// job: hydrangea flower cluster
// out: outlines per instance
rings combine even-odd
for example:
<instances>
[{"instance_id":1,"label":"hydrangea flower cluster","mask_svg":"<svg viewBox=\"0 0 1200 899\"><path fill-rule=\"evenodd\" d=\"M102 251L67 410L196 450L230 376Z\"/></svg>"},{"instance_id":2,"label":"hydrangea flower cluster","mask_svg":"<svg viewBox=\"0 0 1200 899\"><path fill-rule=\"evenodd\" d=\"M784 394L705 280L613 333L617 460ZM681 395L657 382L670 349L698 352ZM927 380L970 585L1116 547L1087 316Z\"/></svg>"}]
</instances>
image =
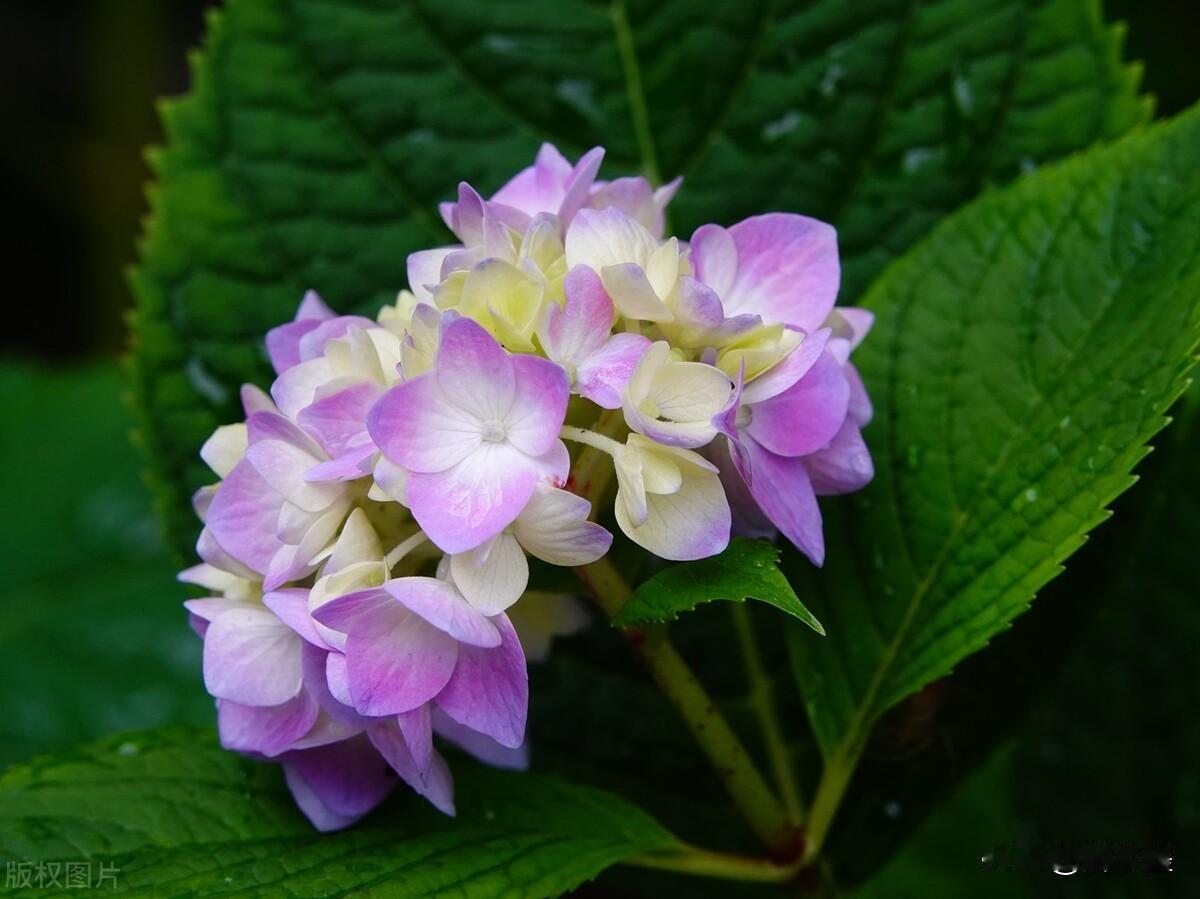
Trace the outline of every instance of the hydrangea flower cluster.
<instances>
[{"instance_id":1,"label":"hydrangea flower cluster","mask_svg":"<svg viewBox=\"0 0 1200 899\"><path fill-rule=\"evenodd\" d=\"M597 517L663 560L692 560L722 552L732 532L785 536L818 565L824 556L817 495L852 492L873 477L870 456L860 434L872 407L848 357L872 324L866 311L834 307L840 277L835 231L826 224L794 214L759 215L728 228L706 224L687 243L663 237L664 211L679 182L655 190L644 178L596 181L603 151L595 148L573 166L550 145L488 201L465 183L440 213L460 243L410 255L408 287L374 319L336 314L310 291L293 321L271 330L265 344L277 376L268 394L248 385L242 391L245 421L217 429L200 453L221 481L198 492L194 504L204 526L197 548L203 562L180 575L212 594L185 604L204 643L204 680L216 701L221 742L229 749L281 763L299 808L323 831L347 826L376 806L400 779L446 813L454 813L452 779L434 735L496 766L526 764L527 660L544 657L553 638L582 628L587 618L572 597L528 590L531 557L554 566L583 566L607 554L614 536ZM592 476L608 454L616 480Z\"/></svg>"}]
</instances>

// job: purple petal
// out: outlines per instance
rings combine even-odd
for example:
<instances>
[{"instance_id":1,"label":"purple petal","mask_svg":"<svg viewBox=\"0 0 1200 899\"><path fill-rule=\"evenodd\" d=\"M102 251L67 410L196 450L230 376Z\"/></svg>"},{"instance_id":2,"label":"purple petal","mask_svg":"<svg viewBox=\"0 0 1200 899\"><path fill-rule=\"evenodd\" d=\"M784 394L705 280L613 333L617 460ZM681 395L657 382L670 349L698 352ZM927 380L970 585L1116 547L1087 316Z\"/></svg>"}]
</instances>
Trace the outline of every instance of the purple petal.
<instances>
[{"instance_id":1,"label":"purple petal","mask_svg":"<svg viewBox=\"0 0 1200 899\"><path fill-rule=\"evenodd\" d=\"M265 573L269 568L271 560L282 545L274 533L283 499L258 473L249 459L242 459L222 482L212 499L206 519L206 529L225 552L257 573Z\"/></svg>"},{"instance_id":2,"label":"purple petal","mask_svg":"<svg viewBox=\"0 0 1200 899\"><path fill-rule=\"evenodd\" d=\"M512 405L515 389L515 375L508 355L495 339L480 325L468 318L458 318L444 327L437 358L436 375L438 383L448 400L480 421L502 420Z\"/></svg>"},{"instance_id":3,"label":"purple petal","mask_svg":"<svg viewBox=\"0 0 1200 899\"><path fill-rule=\"evenodd\" d=\"M697 229L690 240L691 260L696 278L708 285L722 298L730 294L737 274L738 260L737 247L732 237L726 229L714 224L706 224Z\"/></svg>"},{"instance_id":4,"label":"purple petal","mask_svg":"<svg viewBox=\"0 0 1200 899\"><path fill-rule=\"evenodd\" d=\"M434 729L439 737L450 742L465 752L482 762L493 767L510 770L526 770L529 766L529 751L527 741L514 749L503 746L492 738L456 722L439 709L434 709Z\"/></svg>"},{"instance_id":5,"label":"purple petal","mask_svg":"<svg viewBox=\"0 0 1200 899\"><path fill-rule=\"evenodd\" d=\"M847 415L850 387L841 367L829 354L824 353L803 378L781 394L754 405L752 419L746 431L757 441L773 453L785 456L799 456L817 451L829 443L840 428Z\"/></svg>"},{"instance_id":6,"label":"purple petal","mask_svg":"<svg viewBox=\"0 0 1200 899\"><path fill-rule=\"evenodd\" d=\"M511 365L515 380L515 396L504 419L507 441L529 456L540 456L549 451L557 440L565 417L569 394L568 381L565 371L557 363L530 355L516 355L511 357Z\"/></svg>"},{"instance_id":7,"label":"purple petal","mask_svg":"<svg viewBox=\"0 0 1200 899\"><path fill-rule=\"evenodd\" d=\"M506 615L501 614L494 618L503 640L499 647L489 649L461 646L455 672L435 701L439 708L454 721L493 738L503 746L514 749L523 743L528 703L528 686L525 658L516 634Z\"/></svg>"},{"instance_id":8,"label":"purple petal","mask_svg":"<svg viewBox=\"0 0 1200 899\"><path fill-rule=\"evenodd\" d=\"M325 604L314 612L314 617L323 624L348 634L345 651L349 692L358 713L370 716L394 715L409 711L434 698L448 681L455 666L459 646L452 638L411 612L382 590L366 590L340 597Z\"/></svg>"},{"instance_id":9,"label":"purple petal","mask_svg":"<svg viewBox=\"0 0 1200 899\"><path fill-rule=\"evenodd\" d=\"M247 706L223 699L217 700L218 728L221 745L227 749L272 757L286 751L307 734L316 721L319 709L317 703L304 691L294 698L277 706Z\"/></svg>"},{"instance_id":10,"label":"purple petal","mask_svg":"<svg viewBox=\"0 0 1200 899\"><path fill-rule=\"evenodd\" d=\"M611 336L601 348L587 356L578 366L576 387L580 394L605 409L615 409L621 406L621 394L638 362L651 344L649 338L636 334L625 332Z\"/></svg>"},{"instance_id":11,"label":"purple petal","mask_svg":"<svg viewBox=\"0 0 1200 899\"><path fill-rule=\"evenodd\" d=\"M367 417L369 435L387 458L411 471L430 473L444 471L465 460L480 447L482 427L476 418L450 402L444 393L435 374L431 372L392 387L374 406Z\"/></svg>"},{"instance_id":12,"label":"purple petal","mask_svg":"<svg viewBox=\"0 0 1200 899\"><path fill-rule=\"evenodd\" d=\"M537 464L514 448L501 443L483 443L472 455L446 471L434 473L411 473L407 484L407 496L412 514L431 540L444 552L463 552L494 536L513 521L528 501L538 477Z\"/></svg>"},{"instance_id":13,"label":"purple petal","mask_svg":"<svg viewBox=\"0 0 1200 899\"><path fill-rule=\"evenodd\" d=\"M307 642L321 649L329 648L316 629L309 610L309 590L305 588L288 588L266 594L263 598L264 603L279 619Z\"/></svg>"},{"instance_id":14,"label":"purple petal","mask_svg":"<svg viewBox=\"0 0 1200 899\"><path fill-rule=\"evenodd\" d=\"M737 272L732 284L721 294L727 314L751 313L760 315L766 323L780 322L810 332L822 327L833 307L840 283L840 269L835 228L825 223L790 213L772 213L747 219L730 228L728 232L737 250ZM700 264L697 270L704 270L706 265Z\"/></svg>"},{"instance_id":15,"label":"purple petal","mask_svg":"<svg viewBox=\"0 0 1200 899\"><path fill-rule=\"evenodd\" d=\"M366 438L366 418L368 412L383 392L382 388L371 382L362 382L317 400L299 412L297 423L317 441L330 458L340 455L352 446L361 446Z\"/></svg>"},{"instance_id":16,"label":"purple petal","mask_svg":"<svg viewBox=\"0 0 1200 899\"><path fill-rule=\"evenodd\" d=\"M453 800L453 783L447 767L439 754L432 752L423 768L416 761L411 752L411 748L394 719L371 726L368 733L371 742L396 773L416 792L424 797L445 814L453 815L455 811Z\"/></svg>"},{"instance_id":17,"label":"purple petal","mask_svg":"<svg viewBox=\"0 0 1200 899\"><path fill-rule=\"evenodd\" d=\"M575 266L568 274L563 283L565 305L549 304L546 325L541 335L543 345L551 359L560 363L576 365L600 348L608 338L614 321L614 308L597 273L586 266Z\"/></svg>"},{"instance_id":18,"label":"purple petal","mask_svg":"<svg viewBox=\"0 0 1200 899\"><path fill-rule=\"evenodd\" d=\"M778 529L818 567L824 561L824 547L821 516L814 491L803 459L777 456L751 440L747 444L752 471L751 492L761 509Z\"/></svg>"},{"instance_id":19,"label":"purple petal","mask_svg":"<svg viewBox=\"0 0 1200 899\"><path fill-rule=\"evenodd\" d=\"M436 628L461 642L480 647L495 647L501 644L501 636L493 622L469 604L452 584L435 578L425 577L408 577L387 581L383 589L398 602Z\"/></svg>"},{"instance_id":20,"label":"purple petal","mask_svg":"<svg viewBox=\"0 0 1200 899\"><path fill-rule=\"evenodd\" d=\"M205 636L204 655L204 675L206 688L213 696L252 706L275 706L298 695L302 683L301 638L268 609L247 604L217 616L209 625Z\"/></svg>"},{"instance_id":21,"label":"purple petal","mask_svg":"<svg viewBox=\"0 0 1200 899\"><path fill-rule=\"evenodd\" d=\"M792 350L785 358L757 377L745 387L744 402L751 404L758 403L776 396L791 387L810 370L820 357L826 346L830 333L829 329L823 328L804 337L801 343Z\"/></svg>"},{"instance_id":22,"label":"purple petal","mask_svg":"<svg viewBox=\"0 0 1200 899\"><path fill-rule=\"evenodd\" d=\"M805 457L804 461L816 495L835 495L853 492L860 489L872 480L874 475L873 460L856 423L848 418L828 447Z\"/></svg>"},{"instance_id":23,"label":"purple petal","mask_svg":"<svg viewBox=\"0 0 1200 899\"><path fill-rule=\"evenodd\" d=\"M340 743L289 753L282 758L287 782L297 804L319 831L327 832L349 826L381 803L397 782L365 734Z\"/></svg>"}]
</instances>

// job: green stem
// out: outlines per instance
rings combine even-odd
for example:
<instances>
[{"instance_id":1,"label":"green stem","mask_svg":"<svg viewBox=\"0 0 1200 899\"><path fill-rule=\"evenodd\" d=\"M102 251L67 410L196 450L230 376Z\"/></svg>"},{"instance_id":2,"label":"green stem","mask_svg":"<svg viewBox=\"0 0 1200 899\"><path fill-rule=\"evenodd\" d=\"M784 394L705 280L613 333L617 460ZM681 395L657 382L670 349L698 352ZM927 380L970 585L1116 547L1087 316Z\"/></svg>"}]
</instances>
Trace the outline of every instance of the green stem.
<instances>
[{"instance_id":1,"label":"green stem","mask_svg":"<svg viewBox=\"0 0 1200 899\"><path fill-rule=\"evenodd\" d=\"M743 658L752 703L759 721L765 746L777 786L791 822L798 825L803 819L804 809L799 788L774 699L772 684L765 671L754 632L750 611L744 604L732 603L729 607L733 616L734 628Z\"/></svg>"},{"instance_id":2,"label":"green stem","mask_svg":"<svg viewBox=\"0 0 1200 899\"><path fill-rule=\"evenodd\" d=\"M623 864L684 874L746 882L771 883L786 883L795 877L799 869L799 862L780 864L770 859L729 854L697 848L685 844L678 849L668 852L638 855L625 860Z\"/></svg>"},{"instance_id":3,"label":"green stem","mask_svg":"<svg viewBox=\"0 0 1200 899\"><path fill-rule=\"evenodd\" d=\"M715 770L731 798L750 826L765 844L785 857L790 857L799 850L801 837L737 736L718 710L716 705L670 641L664 624L625 631L632 646L667 699L674 705ZM608 558L575 569L608 617L616 615L632 595L631 589Z\"/></svg>"},{"instance_id":4,"label":"green stem","mask_svg":"<svg viewBox=\"0 0 1200 899\"><path fill-rule=\"evenodd\" d=\"M645 174L654 186L660 185L662 180L657 158L633 35L624 0L613 0L610 9L616 42L626 84L631 116Z\"/></svg>"},{"instance_id":5,"label":"green stem","mask_svg":"<svg viewBox=\"0 0 1200 899\"><path fill-rule=\"evenodd\" d=\"M806 830L805 864L809 863L816 859L847 788L857 763L859 751L848 754L839 753L826 762L814 799Z\"/></svg>"}]
</instances>

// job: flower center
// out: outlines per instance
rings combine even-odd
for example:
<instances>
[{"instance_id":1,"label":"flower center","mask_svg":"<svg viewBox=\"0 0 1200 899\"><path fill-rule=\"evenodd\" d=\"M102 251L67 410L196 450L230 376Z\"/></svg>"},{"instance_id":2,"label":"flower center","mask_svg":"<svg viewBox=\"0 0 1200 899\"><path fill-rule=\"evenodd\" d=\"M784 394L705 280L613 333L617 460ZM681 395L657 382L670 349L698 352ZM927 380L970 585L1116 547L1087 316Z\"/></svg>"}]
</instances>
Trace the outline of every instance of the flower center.
<instances>
[{"instance_id":1,"label":"flower center","mask_svg":"<svg viewBox=\"0 0 1200 899\"><path fill-rule=\"evenodd\" d=\"M481 437L484 442L495 443L501 442L505 440L507 435L505 424L499 420L491 420L483 424L481 433Z\"/></svg>"},{"instance_id":2,"label":"flower center","mask_svg":"<svg viewBox=\"0 0 1200 899\"><path fill-rule=\"evenodd\" d=\"M752 408L747 405L740 405L736 415L735 425L738 430L743 430L749 427L753 417Z\"/></svg>"}]
</instances>

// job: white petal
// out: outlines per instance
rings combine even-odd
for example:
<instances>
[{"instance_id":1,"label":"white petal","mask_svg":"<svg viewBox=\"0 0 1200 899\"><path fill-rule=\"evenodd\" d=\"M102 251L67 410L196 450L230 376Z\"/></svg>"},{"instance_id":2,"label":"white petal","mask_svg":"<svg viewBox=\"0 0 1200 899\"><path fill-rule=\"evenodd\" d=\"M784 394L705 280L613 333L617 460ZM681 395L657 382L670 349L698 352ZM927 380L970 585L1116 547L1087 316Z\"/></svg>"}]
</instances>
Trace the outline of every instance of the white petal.
<instances>
[{"instance_id":1,"label":"white petal","mask_svg":"<svg viewBox=\"0 0 1200 899\"><path fill-rule=\"evenodd\" d=\"M464 553L458 553L451 556L450 572L454 582L468 602L485 615L492 616L504 611L519 599L528 583L529 568L525 555L513 534L505 532Z\"/></svg>"}]
</instances>

